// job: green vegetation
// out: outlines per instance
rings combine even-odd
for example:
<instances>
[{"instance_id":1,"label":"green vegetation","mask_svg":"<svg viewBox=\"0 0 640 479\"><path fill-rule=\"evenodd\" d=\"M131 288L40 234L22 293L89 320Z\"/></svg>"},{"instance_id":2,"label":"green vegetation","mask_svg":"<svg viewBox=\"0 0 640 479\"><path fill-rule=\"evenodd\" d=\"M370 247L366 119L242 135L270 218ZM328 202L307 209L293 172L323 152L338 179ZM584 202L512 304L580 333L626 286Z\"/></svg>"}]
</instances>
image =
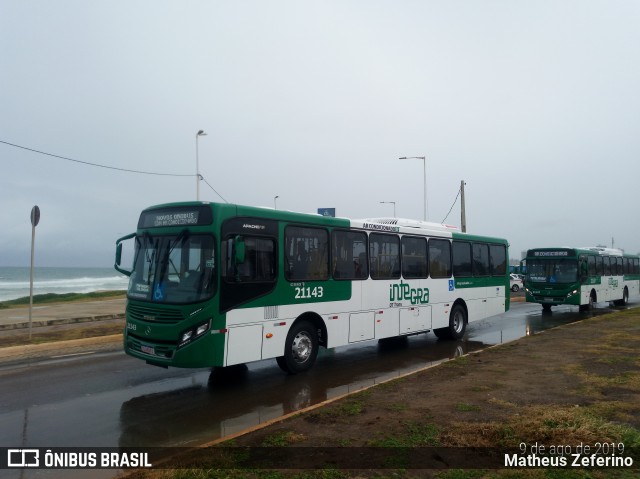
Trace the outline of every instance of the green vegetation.
<instances>
[{"instance_id":1,"label":"green vegetation","mask_svg":"<svg viewBox=\"0 0 640 479\"><path fill-rule=\"evenodd\" d=\"M397 435L391 435L387 434L383 439L372 439L367 446L378 447L405 447L403 448L419 447L436 446L440 444L439 439L439 432L437 427L432 424L423 424L412 421L408 421L403 423L402 427L399 431Z\"/></svg>"},{"instance_id":2,"label":"green vegetation","mask_svg":"<svg viewBox=\"0 0 640 479\"><path fill-rule=\"evenodd\" d=\"M455 405L455 409L458 411L465 412L480 411L481 410L480 406L463 403L459 403Z\"/></svg>"},{"instance_id":3,"label":"green vegetation","mask_svg":"<svg viewBox=\"0 0 640 479\"><path fill-rule=\"evenodd\" d=\"M125 291L101 291L103 292L79 293L52 294L54 293L35 295L33 297L33 304L38 305L63 302L81 301L107 299L118 298L125 298ZM12 300L0 302L0 309L5 309L13 307L18 307L28 305L30 301L28 296Z\"/></svg>"}]
</instances>

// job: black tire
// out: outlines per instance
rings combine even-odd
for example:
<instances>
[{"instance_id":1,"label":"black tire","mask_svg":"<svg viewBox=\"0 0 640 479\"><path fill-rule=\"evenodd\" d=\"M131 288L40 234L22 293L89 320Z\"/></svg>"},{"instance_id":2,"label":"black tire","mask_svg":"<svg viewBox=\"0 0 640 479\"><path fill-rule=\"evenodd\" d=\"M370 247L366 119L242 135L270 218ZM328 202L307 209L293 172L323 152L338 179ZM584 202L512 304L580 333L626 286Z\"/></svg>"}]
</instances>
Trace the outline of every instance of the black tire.
<instances>
[{"instance_id":1,"label":"black tire","mask_svg":"<svg viewBox=\"0 0 640 479\"><path fill-rule=\"evenodd\" d=\"M552 312L551 311L551 308L552 306L548 304L542 304L543 312L548 313Z\"/></svg>"},{"instance_id":2,"label":"black tire","mask_svg":"<svg viewBox=\"0 0 640 479\"><path fill-rule=\"evenodd\" d=\"M590 312L594 310L595 304L597 300L595 296L595 292L592 291L589 297L589 301L587 305L582 305L579 307L580 311L585 312Z\"/></svg>"},{"instance_id":3,"label":"black tire","mask_svg":"<svg viewBox=\"0 0 640 479\"><path fill-rule=\"evenodd\" d=\"M517 284L515 284L511 287L511 291L514 292L518 292L520 288L519 287Z\"/></svg>"},{"instance_id":4,"label":"black tire","mask_svg":"<svg viewBox=\"0 0 640 479\"><path fill-rule=\"evenodd\" d=\"M457 340L463 337L466 329L467 319L466 311L462 305L456 303L450 312L449 327L434 329L434 334L441 339L452 339Z\"/></svg>"},{"instance_id":5,"label":"black tire","mask_svg":"<svg viewBox=\"0 0 640 479\"><path fill-rule=\"evenodd\" d=\"M623 293L623 298L619 300L614 301L614 304L617 306L626 306L628 303L628 299L629 295L628 290L625 286Z\"/></svg>"},{"instance_id":6,"label":"black tire","mask_svg":"<svg viewBox=\"0 0 640 479\"><path fill-rule=\"evenodd\" d=\"M284 355L276 359L280 368L287 373L294 374L309 370L313 365L317 356L319 344L317 331L311 322L302 320L298 322L292 327L287 336L285 344Z\"/></svg>"}]
</instances>

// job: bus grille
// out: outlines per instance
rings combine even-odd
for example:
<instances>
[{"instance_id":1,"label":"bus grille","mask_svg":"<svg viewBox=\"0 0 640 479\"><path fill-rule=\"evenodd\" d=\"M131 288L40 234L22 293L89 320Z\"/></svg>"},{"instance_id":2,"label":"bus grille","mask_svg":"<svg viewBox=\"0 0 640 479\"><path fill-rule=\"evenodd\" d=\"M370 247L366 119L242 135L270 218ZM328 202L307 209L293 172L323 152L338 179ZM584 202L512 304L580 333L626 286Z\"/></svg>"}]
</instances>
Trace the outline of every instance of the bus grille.
<instances>
[{"instance_id":1,"label":"bus grille","mask_svg":"<svg viewBox=\"0 0 640 479\"><path fill-rule=\"evenodd\" d=\"M135 336L131 334L128 334L127 339L127 347L131 350L142 354L165 359L171 359L175 351L175 345L154 344L152 348L147 343L140 340Z\"/></svg>"},{"instance_id":2,"label":"bus grille","mask_svg":"<svg viewBox=\"0 0 640 479\"><path fill-rule=\"evenodd\" d=\"M163 309L149 308L144 306L132 305L127 305L127 312L128 316L135 320L152 323L176 324L184 319L180 311L176 309Z\"/></svg>"}]
</instances>

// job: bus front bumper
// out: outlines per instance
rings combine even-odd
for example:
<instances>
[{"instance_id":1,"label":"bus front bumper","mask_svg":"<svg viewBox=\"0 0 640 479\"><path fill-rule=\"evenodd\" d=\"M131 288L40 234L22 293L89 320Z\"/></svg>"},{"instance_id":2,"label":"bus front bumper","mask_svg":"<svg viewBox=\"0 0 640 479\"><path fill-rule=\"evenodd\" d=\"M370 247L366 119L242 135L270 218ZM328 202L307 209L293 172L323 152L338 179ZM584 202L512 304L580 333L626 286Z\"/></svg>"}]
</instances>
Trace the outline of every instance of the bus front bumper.
<instances>
[{"instance_id":1,"label":"bus front bumper","mask_svg":"<svg viewBox=\"0 0 640 479\"><path fill-rule=\"evenodd\" d=\"M573 290L569 292L560 292L561 294L555 291L549 292L525 288L526 294L526 301L546 305L556 306L557 305L580 305L580 295L578 290Z\"/></svg>"},{"instance_id":2,"label":"bus front bumper","mask_svg":"<svg viewBox=\"0 0 640 479\"><path fill-rule=\"evenodd\" d=\"M171 343L164 341L160 343L147 339L142 339L128 332L123 336L125 353L136 358L144 360L150 364L165 367L209 367L218 366L215 353L216 349L213 338L209 337L206 333L190 342L186 344L180 345L176 342Z\"/></svg>"}]
</instances>

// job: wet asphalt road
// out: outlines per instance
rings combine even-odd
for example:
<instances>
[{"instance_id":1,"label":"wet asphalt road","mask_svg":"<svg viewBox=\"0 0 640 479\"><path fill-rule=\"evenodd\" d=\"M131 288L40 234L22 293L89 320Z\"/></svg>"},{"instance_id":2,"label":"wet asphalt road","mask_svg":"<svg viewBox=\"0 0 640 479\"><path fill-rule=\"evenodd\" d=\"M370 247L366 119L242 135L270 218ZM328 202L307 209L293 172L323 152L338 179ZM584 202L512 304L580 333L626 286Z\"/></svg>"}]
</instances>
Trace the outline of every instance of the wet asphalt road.
<instances>
[{"instance_id":1,"label":"wet asphalt road","mask_svg":"<svg viewBox=\"0 0 640 479\"><path fill-rule=\"evenodd\" d=\"M540 305L513 302L510 312L470 325L463 341L438 341L432 333L419 335L382 345L372 341L328 351L321 350L315 367L306 374L287 376L277 367L275 360L268 360L223 371L166 369L149 366L120 352L54 361L0 371L0 447L55 447L172 446L193 445L223 437L318 402L469 352L509 341L553 327L581 320L589 316L572 307L555 308L553 313L543 315ZM611 311L607 304L600 303L595 315Z\"/></svg>"}]
</instances>

